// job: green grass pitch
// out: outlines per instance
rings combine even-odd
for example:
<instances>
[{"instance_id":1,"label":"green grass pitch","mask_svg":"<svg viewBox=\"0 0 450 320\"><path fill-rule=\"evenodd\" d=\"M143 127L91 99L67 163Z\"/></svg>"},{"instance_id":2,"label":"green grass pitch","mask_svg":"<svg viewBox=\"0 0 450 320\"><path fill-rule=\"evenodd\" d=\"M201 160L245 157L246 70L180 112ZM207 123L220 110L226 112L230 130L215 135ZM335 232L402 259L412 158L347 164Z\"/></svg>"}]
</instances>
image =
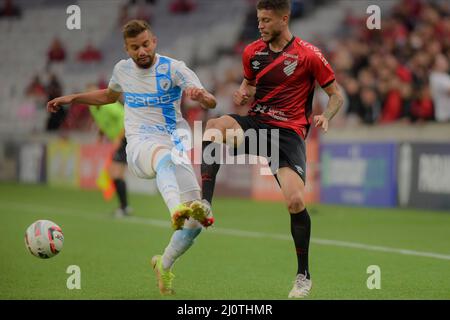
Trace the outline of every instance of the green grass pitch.
<instances>
[{"instance_id":1,"label":"green grass pitch","mask_svg":"<svg viewBox=\"0 0 450 320\"><path fill-rule=\"evenodd\" d=\"M130 201L135 211L133 218L115 219L110 216L116 201L104 203L99 192L54 188L43 186L0 183L0 299L251 299L286 299L296 272L295 252L290 235L289 217L282 203L258 202L249 200L217 198L214 203L216 226L201 233L194 246L174 266L174 286L177 294L173 297L161 297L155 283L154 275L150 267L151 256L162 252L171 236L168 213L160 196L130 195ZM450 213L397 209L374 209L317 205L310 205L312 224L312 242L310 246L310 266L313 282L313 289L309 299L450 299ZM23 238L26 228L37 219L49 219L62 226L65 238L64 248L60 254L48 260L41 260L31 255L25 247ZM66 268L75 264L81 268L81 290L69 290L66 286L67 277ZM367 285L367 267L375 264L381 268L381 289L368 290Z\"/></svg>"}]
</instances>

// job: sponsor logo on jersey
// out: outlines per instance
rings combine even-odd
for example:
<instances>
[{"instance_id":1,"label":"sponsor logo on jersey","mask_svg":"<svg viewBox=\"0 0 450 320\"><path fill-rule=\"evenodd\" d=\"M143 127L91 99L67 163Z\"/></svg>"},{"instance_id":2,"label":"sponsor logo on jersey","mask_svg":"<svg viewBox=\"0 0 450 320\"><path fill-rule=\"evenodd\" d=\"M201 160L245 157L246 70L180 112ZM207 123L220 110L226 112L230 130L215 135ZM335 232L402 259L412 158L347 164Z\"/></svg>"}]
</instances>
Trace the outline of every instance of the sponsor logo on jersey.
<instances>
[{"instance_id":1,"label":"sponsor logo on jersey","mask_svg":"<svg viewBox=\"0 0 450 320\"><path fill-rule=\"evenodd\" d=\"M170 91L163 95L159 94L140 94L136 93L124 92L125 104L129 107L133 108L152 107L160 107L166 105L171 104L175 102L181 98L181 90L178 88L170 88L169 87Z\"/></svg>"},{"instance_id":2,"label":"sponsor logo on jersey","mask_svg":"<svg viewBox=\"0 0 450 320\"><path fill-rule=\"evenodd\" d=\"M257 51L256 50L255 55L261 56L265 55L269 55L269 52L267 51Z\"/></svg>"},{"instance_id":3,"label":"sponsor logo on jersey","mask_svg":"<svg viewBox=\"0 0 450 320\"><path fill-rule=\"evenodd\" d=\"M253 69L258 70L260 65L260 62L259 62L255 60L255 61L252 62Z\"/></svg>"}]
</instances>

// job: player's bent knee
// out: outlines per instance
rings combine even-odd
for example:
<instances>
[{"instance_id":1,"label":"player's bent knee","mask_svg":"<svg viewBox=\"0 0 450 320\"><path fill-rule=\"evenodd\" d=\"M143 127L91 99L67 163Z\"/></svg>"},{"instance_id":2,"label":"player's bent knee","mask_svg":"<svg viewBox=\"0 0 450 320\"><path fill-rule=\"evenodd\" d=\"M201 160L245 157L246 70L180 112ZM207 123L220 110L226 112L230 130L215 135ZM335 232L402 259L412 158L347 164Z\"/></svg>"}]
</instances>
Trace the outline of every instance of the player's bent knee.
<instances>
[{"instance_id":1,"label":"player's bent knee","mask_svg":"<svg viewBox=\"0 0 450 320\"><path fill-rule=\"evenodd\" d=\"M298 213L304 210L305 209L305 205L303 197L301 194L295 194L291 196L290 196L287 202L288 209L290 213Z\"/></svg>"},{"instance_id":2,"label":"player's bent knee","mask_svg":"<svg viewBox=\"0 0 450 320\"><path fill-rule=\"evenodd\" d=\"M216 125L218 121L218 119L209 119L207 122L205 129L207 130L210 129L215 129L216 127Z\"/></svg>"},{"instance_id":3,"label":"player's bent knee","mask_svg":"<svg viewBox=\"0 0 450 320\"><path fill-rule=\"evenodd\" d=\"M220 124L220 120L218 119L209 119L207 123L203 137L204 142L205 141L213 141L219 143L223 142L224 140L224 130L222 126Z\"/></svg>"}]
</instances>

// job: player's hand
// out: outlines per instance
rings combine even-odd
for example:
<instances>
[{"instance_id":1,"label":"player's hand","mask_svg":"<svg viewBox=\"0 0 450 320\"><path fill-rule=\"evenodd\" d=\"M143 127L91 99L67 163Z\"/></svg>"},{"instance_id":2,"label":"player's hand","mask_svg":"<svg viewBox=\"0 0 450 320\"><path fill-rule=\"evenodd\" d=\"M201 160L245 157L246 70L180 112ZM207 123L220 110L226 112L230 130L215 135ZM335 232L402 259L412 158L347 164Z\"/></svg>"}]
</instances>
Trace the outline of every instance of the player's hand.
<instances>
[{"instance_id":1,"label":"player's hand","mask_svg":"<svg viewBox=\"0 0 450 320\"><path fill-rule=\"evenodd\" d=\"M185 95L192 100L195 101L201 102L204 101L206 95L206 91L203 89L198 88L194 87L189 87L184 90Z\"/></svg>"},{"instance_id":2,"label":"player's hand","mask_svg":"<svg viewBox=\"0 0 450 320\"><path fill-rule=\"evenodd\" d=\"M47 103L47 111L53 113L58 111L62 105L69 104L71 104L73 100L72 96L61 96L63 97L59 97L52 100Z\"/></svg>"},{"instance_id":3,"label":"player's hand","mask_svg":"<svg viewBox=\"0 0 450 320\"><path fill-rule=\"evenodd\" d=\"M328 128L328 122L329 122L327 118L323 115L316 115L318 116L314 116L314 121L315 127L320 127L325 131L323 132L327 132Z\"/></svg>"},{"instance_id":4,"label":"player's hand","mask_svg":"<svg viewBox=\"0 0 450 320\"><path fill-rule=\"evenodd\" d=\"M240 89L236 91L233 96L233 100L236 105L242 106L246 105L249 101L250 100L250 96L248 92L241 89Z\"/></svg>"}]
</instances>

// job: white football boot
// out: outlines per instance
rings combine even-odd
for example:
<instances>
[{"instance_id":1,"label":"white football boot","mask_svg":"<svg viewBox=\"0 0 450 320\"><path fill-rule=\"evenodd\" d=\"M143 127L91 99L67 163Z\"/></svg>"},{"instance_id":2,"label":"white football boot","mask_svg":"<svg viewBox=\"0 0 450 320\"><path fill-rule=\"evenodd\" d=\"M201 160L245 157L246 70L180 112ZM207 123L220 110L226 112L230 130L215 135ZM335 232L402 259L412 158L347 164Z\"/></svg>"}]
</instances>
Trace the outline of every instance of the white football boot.
<instances>
[{"instance_id":1,"label":"white football boot","mask_svg":"<svg viewBox=\"0 0 450 320\"><path fill-rule=\"evenodd\" d=\"M288 296L288 298L303 298L309 295L310 291L312 287L312 282L311 280L306 278L306 275L302 274L297 274L293 287Z\"/></svg>"}]
</instances>

